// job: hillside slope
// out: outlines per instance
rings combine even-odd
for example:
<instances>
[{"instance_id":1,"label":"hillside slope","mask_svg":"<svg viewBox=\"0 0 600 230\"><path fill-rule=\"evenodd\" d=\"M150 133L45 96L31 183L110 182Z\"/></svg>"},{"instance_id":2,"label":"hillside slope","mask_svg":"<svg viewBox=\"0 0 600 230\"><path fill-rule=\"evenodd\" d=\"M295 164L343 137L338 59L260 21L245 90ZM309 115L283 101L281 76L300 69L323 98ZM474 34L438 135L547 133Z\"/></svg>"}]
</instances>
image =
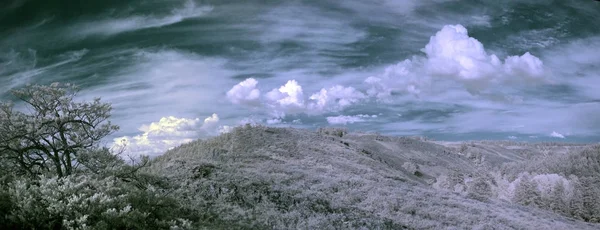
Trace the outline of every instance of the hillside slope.
<instances>
[{"instance_id":1,"label":"hillside slope","mask_svg":"<svg viewBox=\"0 0 600 230\"><path fill-rule=\"evenodd\" d=\"M202 222L211 228L308 229L457 229L469 228L480 229L599 229L600 225L579 220L538 208L519 205L502 195L502 175L489 173L508 164L525 161L538 152L534 145L495 142L459 143L434 142L412 137L390 137L373 134L348 133L338 129L322 129L316 132L297 129L244 126L210 140L200 140L180 146L155 159L149 170L165 176L176 186L175 193L187 207L203 214ZM585 149L584 145L556 145L544 149Z\"/></svg>"}]
</instances>

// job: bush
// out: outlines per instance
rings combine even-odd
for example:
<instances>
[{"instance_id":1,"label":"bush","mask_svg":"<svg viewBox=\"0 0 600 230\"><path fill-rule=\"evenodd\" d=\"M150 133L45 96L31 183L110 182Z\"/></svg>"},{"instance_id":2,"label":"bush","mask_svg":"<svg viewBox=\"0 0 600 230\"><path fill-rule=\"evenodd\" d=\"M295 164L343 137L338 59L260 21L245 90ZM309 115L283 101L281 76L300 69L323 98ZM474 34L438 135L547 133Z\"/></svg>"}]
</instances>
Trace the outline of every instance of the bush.
<instances>
[{"instance_id":1,"label":"bush","mask_svg":"<svg viewBox=\"0 0 600 230\"><path fill-rule=\"evenodd\" d=\"M118 179L114 177L98 178L88 175L72 175L65 177L40 177L39 180L27 179L16 180L9 185L8 194L12 208L6 219L11 225L31 229L166 229L173 228L186 229L191 227L191 221L179 218L180 212L176 201L163 194L158 188L151 186L145 189L140 189Z\"/></svg>"},{"instance_id":2,"label":"bush","mask_svg":"<svg viewBox=\"0 0 600 230\"><path fill-rule=\"evenodd\" d=\"M422 174L419 171L419 167L416 163L412 162L405 162L402 166L409 174L418 176Z\"/></svg>"},{"instance_id":3,"label":"bush","mask_svg":"<svg viewBox=\"0 0 600 230\"><path fill-rule=\"evenodd\" d=\"M330 135L340 137L342 137L348 133L348 130L344 128L325 127L325 128L322 127L317 130L317 133L325 135Z\"/></svg>"}]
</instances>

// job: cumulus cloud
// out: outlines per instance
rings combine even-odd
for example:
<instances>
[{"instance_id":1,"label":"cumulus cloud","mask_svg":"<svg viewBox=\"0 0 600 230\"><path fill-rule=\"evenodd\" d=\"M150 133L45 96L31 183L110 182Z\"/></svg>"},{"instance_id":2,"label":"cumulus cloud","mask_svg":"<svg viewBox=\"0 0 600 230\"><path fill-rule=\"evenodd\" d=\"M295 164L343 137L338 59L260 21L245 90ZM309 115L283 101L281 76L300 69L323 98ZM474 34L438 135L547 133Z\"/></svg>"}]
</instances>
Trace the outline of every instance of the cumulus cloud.
<instances>
[{"instance_id":1,"label":"cumulus cloud","mask_svg":"<svg viewBox=\"0 0 600 230\"><path fill-rule=\"evenodd\" d=\"M432 74L451 77L461 81L476 80L490 80L503 77L539 78L544 75L544 66L542 61L528 52L520 56L508 56L503 64L495 54L488 55L482 43L475 38L469 37L467 29L461 25L446 25L440 31L430 38L430 41L422 51L427 55L427 63L426 67Z\"/></svg>"},{"instance_id":2,"label":"cumulus cloud","mask_svg":"<svg viewBox=\"0 0 600 230\"><path fill-rule=\"evenodd\" d=\"M219 134L227 133L231 132L234 128L235 127L225 125L224 126L220 126L218 129Z\"/></svg>"},{"instance_id":3,"label":"cumulus cloud","mask_svg":"<svg viewBox=\"0 0 600 230\"><path fill-rule=\"evenodd\" d=\"M490 97L503 99L501 90L507 87L489 87L510 84L516 84L525 83L534 79L544 79L545 69L543 61L528 52L520 56L509 56L503 61L494 54L488 54L481 42L474 38L469 36L467 29L461 25L446 25L432 37L421 51L426 55L417 55L393 65L389 66L381 73L367 77L364 81L366 87L358 89L350 86L335 85L330 87L325 87L305 98L302 86L295 80L290 80L283 86L273 89L261 97L260 92L256 87L258 83L254 78L247 79L233 87L227 94L231 102L235 104L251 104L264 106L270 116L275 119L269 120L270 124L275 124L277 119L283 118L287 115L299 113L314 115L341 111L362 101L373 99L386 100L393 95L413 95L426 100L438 96L438 100L448 100L448 97L464 97L484 95ZM348 118L344 117L332 117L330 123L342 123L359 122L359 117Z\"/></svg>"},{"instance_id":4,"label":"cumulus cloud","mask_svg":"<svg viewBox=\"0 0 600 230\"><path fill-rule=\"evenodd\" d=\"M267 118L266 123L271 125L275 124L279 124L283 122L281 119L277 118L272 118L274 119L268 119Z\"/></svg>"},{"instance_id":5,"label":"cumulus cloud","mask_svg":"<svg viewBox=\"0 0 600 230\"><path fill-rule=\"evenodd\" d=\"M394 92L417 95L422 94L422 89L434 84L443 84L444 80L449 80L461 84L472 94L486 89L490 83L499 84L534 79L542 79L545 74L545 68L543 62L538 58L530 53L526 53L520 56L509 56L502 62L495 54L488 54L481 42L474 38L469 36L466 28L461 25L446 25L431 38L426 46L421 50L426 56L415 56L391 66L387 67L383 73L377 76L368 77L364 82L372 86L367 93L371 96L381 98L389 96Z\"/></svg>"},{"instance_id":6,"label":"cumulus cloud","mask_svg":"<svg viewBox=\"0 0 600 230\"><path fill-rule=\"evenodd\" d=\"M427 68L431 73L446 76L456 77L460 80L472 80L498 77L504 75L519 77L529 77L538 78L543 76L544 72L543 62L538 58L532 55L528 52L520 56L508 56L503 64L496 55L488 55L482 43L475 38L469 37L467 29L461 25L446 25L440 31L430 38L430 41L422 51L427 55Z\"/></svg>"},{"instance_id":7,"label":"cumulus cloud","mask_svg":"<svg viewBox=\"0 0 600 230\"><path fill-rule=\"evenodd\" d=\"M440 31L430 38L429 42L422 51L427 55L428 61L427 66L431 73L440 75L456 77L462 79L478 79L487 77L494 74L496 67L501 65L500 60L494 55L488 55L484 48L483 44L474 38L468 36L467 29L461 25L446 25Z\"/></svg>"},{"instance_id":8,"label":"cumulus cloud","mask_svg":"<svg viewBox=\"0 0 600 230\"><path fill-rule=\"evenodd\" d=\"M309 99L312 101L309 105L309 109L313 112L320 112L329 110L334 111L339 110L356 103L360 100L366 98L366 95L352 87L345 87L340 85L336 85L328 89L322 89L317 93L311 95Z\"/></svg>"},{"instance_id":9,"label":"cumulus cloud","mask_svg":"<svg viewBox=\"0 0 600 230\"><path fill-rule=\"evenodd\" d=\"M214 130L217 126L217 124L219 121L220 120L217 114L213 114L209 117L205 118L203 123L201 127L201 130L207 131L211 130L210 131Z\"/></svg>"},{"instance_id":10,"label":"cumulus cloud","mask_svg":"<svg viewBox=\"0 0 600 230\"><path fill-rule=\"evenodd\" d=\"M324 88L310 96L306 102L303 90L297 81L293 80L289 80L286 84L278 88L272 90L265 95L265 100L264 104L271 109L270 114L277 118L283 117L287 114L294 113L318 114L330 111L338 111L358 102L362 99L368 98L365 94L352 87L345 87L340 85L336 85L329 88ZM257 105L261 104L260 99L260 91L255 87L258 83L255 79L249 78L236 85L227 92L227 96L233 104Z\"/></svg>"},{"instance_id":11,"label":"cumulus cloud","mask_svg":"<svg viewBox=\"0 0 600 230\"><path fill-rule=\"evenodd\" d=\"M564 135L555 131L554 131L549 135L552 137L564 139L565 137Z\"/></svg>"},{"instance_id":12,"label":"cumulus cloud","mask_svg":"<svg viewBox=\"0 0 600 230\"><path fill-rule=\"evenodd\" d=\"M538 58L534 56L528 52L521 56L512 56L508 57L505 61L505 65L504 67L507 74L511 76L521 76L525 77L538 78L543 77L544 73L544 69L543 62Z\"/></svg>"},{"instance_id":13,"label":"cumulus cloud","mask_svg":"<svg viewBox=\"0 0 600 230\"><path fill-rule=\"evenodd\" d=\"M302 108L304 105L303 91L301 86L299 85L297 81L293 80L289 80L286 84L277 89L274 89L266 95L267 99L272 103L282 107L292 107Z\"/></svg>"},{"instance_id":14,"label":"cumulus cloud","mask_svg":"<svg viewBox=\"0 0 600 230\"><path fill-rule=\"evenodd\" d=\"M227 92L227 97L232 103L237 104L252 105L252 106L260 104L260 90L256 88L258 82L253 78L249 78L234 86L234 87Z\"/></svg>"},{"instance_id":15,"label":"cumulus cloud","mask_svg":"<svg viewBox=\"0 0 600 230\"><path fill-rule=\"evenodd\" d=\"M296 80L290 80L284 85L278 88L273 89L264 95L261 101L260 90L256 88L259 82L252 78L249 78L239 83L227 92L227 96L230 101L235 104L248 105L252 106L261 105L269 109L268 113L275 118L269 123L276 123L275 120L282 118L289 114L301 113L312 114L321 114L327 112L341 110L358 102L363 99L367 98L367 95L352 87L346 87L341 85L337 85L327 88L323 88L318 92L313 94L306 100L302 87Z\"/></svg>"},{"instance_id":16,"label":"cumulus cloud","mask_svg":"<svg viewBox=\"0 0 600 230\"><path fill-rule=\"evenodd\" d=\"M372 87L367 91L367 95L379 98L390 96L393 92L406 93L416 95L421 93L421 87L429 83L429 78L420 74L420 65L419 60L406 60L388 67L385 69L384 73L378 76L372 76L367 78L364 82Z\"/></svg>"},{"instance_id":17,"label":"cumulus cloud","mask_svg":"<svg viewBox=\"0 0 600 230\"><path fill-rule=\"evenodd\" d=\"M113 147L119 149L123 149L125 154L136 155L144 155L155 156L161 154L170 149L203 136L213 135L217 133L217 125L219 118L217 114L213 114L202 121L198 118L193 119L179 118L172 116L162 118L157 122L153 122L148 125L143 125L138 129L143 133L139 135L119 137L114 139Z\"/></svg>"},{"instance_id":18,"label":"cumulus cloud","mask_svg":"<svg viewBox=\"0 0 600 230\"><path fill-rule=\"evenodd\" d=\"M273 116L278 117L283 117L289 113L294 113L303 112L305 108L304 100L304 96L302 88L297 81L293 80L289 80L286 84L277 89L274 89L266 94L267 104L272 110L271 112Z\"/></svg>"}]
</instances>

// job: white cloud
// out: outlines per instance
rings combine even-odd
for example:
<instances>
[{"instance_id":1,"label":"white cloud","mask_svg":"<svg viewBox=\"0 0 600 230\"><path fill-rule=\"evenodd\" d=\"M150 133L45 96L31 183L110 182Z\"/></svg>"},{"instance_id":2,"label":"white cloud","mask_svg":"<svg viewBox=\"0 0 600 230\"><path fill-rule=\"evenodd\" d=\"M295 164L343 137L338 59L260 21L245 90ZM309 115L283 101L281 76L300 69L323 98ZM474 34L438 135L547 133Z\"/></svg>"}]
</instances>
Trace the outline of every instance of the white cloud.
<instances>
[{"instance_id":1,"label":"white cloud","mask_svg":"<svg viewBox=\"0 0 600 230\"><path fill-rule=\"evenodd\" d=\"M358 116L356 117L367 118L376 118L379 116L374 114L374 115L363 114L359 114L355 116Z\"/></svg>"},{"instance_id":2,"label":"white cloud","mask_svg":"<svg viewBox=\"0 0 600 230\"><path fill-rule=\"evenodd\" d=\"M439 90L446 90L447 82L457 82L467 89L468 93L474 93L489 89L490 84L520 83L530 79L542 79L546 72L543 62L538 58L529 53L518 56L508 56L503 63L495 54L488 54L482 43L473 37L469 37L467 29L461 25L446 25L433 36L431 36L428 44L421 51L425 53L425 57L421 56L415 56L391 66L387 67L381 75L369 77L364 81L372 87L368 90L368 95L380 98L384 98L389 96L394 92L416 95L424 93L423 89L431 89L440 84Z\"/></svg>"},{"instance_id":3,"label":"white cloud","mask_svg":"<svg viewBox=\"0 0 600 230\"><path fill-rule=\"evenodd\" d=\"M379 74L373 74L372 70L363 72L371 75L364 80L366 87L362 88L340 85L327 86L305 98L303 87L295 80L290 80L283 86L276 88L261 96L257 88L258 82L253 79L244 81L233 87L227 95L234 104L249 104L239 102L249 97L253 103L261 105L269 116L265 121L270 124L275 124L284 119L286 115L301 113L315 115L341 111L374 98L384 102L399 103L408 103L415 98L402 95L414 95L424 102L437 105L449 102L475 108L475 111L461 112L459 108L450 117L440 118L452 123L451 128L462 130L467 127L467 131L477 131L498 129L496 125L487 125L488 116L478 117L483 114L495 114L499 111L508 110L511 106L506 103L523 104L525 99L515 91L521 88L511 86L529 83L533 79L545 79L546 71L544 64L540 59L529 53L518 56L509 56L503 61L493 54L488 53L481 42L469 35L467 29L461 25L447 25L430 38L428 44L421 50L425 55L416 55L386 68ZM507 113L498 118L498 122L506 123L503 119L515 120L530 126L518 130L541 134L551 130L536 129L547 124L545 123L521 119L520 114ZM346 124L360 122L368 119L358 116L336 116L326 118L330 124ZM438 122L440 129L449 127ZM428 127L438 126L429 123ZM472 122L475 119L482 122ZM467 116L471 119L462 119Z\"/></svg>"},{"instance_id":4,"label":"white cloud","mask_svg":"<svg viewBox=\"0 0 600 230\"><path fill-rule=\"evenodd\" d=\"M267 118L266 123L271 125L274 124L279 124L283 122L281 119L277 118L272 118L274 119L268 119Z\"/></svg>"},{"instance_id":5,"label":"white cloud","mask_svg":"<svg viewBox=\"0 0 600 230\"><path fill-rule=\"evenodd\" d=\"M269 123L277 123L276 120L284 117L289 114L304 113L313 115L333 111L339 111L360 101L367 98L365 94L352 87L347 87L340 85L336 85L329 88L322 88L319 92L312 94L306 101L302 87L296 80L290 80L284 85L278 88L273 89L264 95L263 100L261 102L260 91L255 87L259 84L255 79L249 78L239 83L227 92L227 96L232 103L252 106L257 105L261 105L268 109L268 113L275 119L269 119Z\"/></svg>"},{"instance_id":6,"label":"white cloud","mask_svg":"<svg viewBox=\"0 0 600 230\"><path fill-rule=\"evenodd\" d=\"M340 110L346 107L356 103L360 100L366 98L366 95L358 91L352 87L345 87L340 85L336 85L328 89L322 89L317 93L311 95L309 99L313 101L309 105L309 112L320 112L329 110L334 111Z\"/></svg>"},{"instance_id":7,"label":"white cloud","mask_svg":"<svg viewBox=\"0 0 600 230\"><path fill-rule=\"evenodd\" d=\"M376 118L378 116L374 115L368 115L358 114L360 115L350 116L343 115L337 116L330 116L326 118L329 124L334 125L343 125L356 123L368 121L364 119L372 118Z\"/></svg>"},{"instance_id":8,"label":"white cloud","mask_svg":"<svg viewBox=\"0 0 600 230\"><path fill-rule=\"evenodd\" d=\"M450 77L463 81L467 80L490 80L504 76L511 77L534 78L541 78L544 74L544 66L542 61L528 52L520 56L508 56L503 64L496 55L488 55L482 43L475 38L469 37L467 29L461 25L445 25L443 29L430 38L430 41L422 51L428 56L426 69L433 74Z\"/></svg>"},{"instance_id":9,"label":"white cloud","mask_svg":"<svg viewBox=\"0 0 600 230\"><path fill-rule=\"evenodd\" d=\"M544 73L544 69L543 62L538 58L534 56L528 52L521 56L512 56L508 57L505 61L505 66L504 66L506 73L512 76L519 76L537 78L543 77Z\"/></svg>"},{"instance_id":10,"label":"white cloud","mask_svg":"<svg viewBox=\"0 0 600 230\"><path fill-rule=\"evenodd\" d=\"M227 92L227 97L232 103L236 104L255 105L259 105L260 103L259 99L260 95L260 90L256 89L258 82L253 78L249 78L234 86L234 87Z\"/></svg>"},{"instance_id":11,"label":"white cloud","mask_svg":"<svg viewBox=\"0 0 600 230\"><path fill-rule=\"evenodd\" d=\"M225 60L202 57L192 53L188 53L177 50L162 49L158 50L139 50L134 49L129 50L110 52L102 55L102 59L110 60L112 56L133 62L124 69L115 69L114 77L108 78L106 83L82 89L82 99L90 100L96 97L101 97L103 101L112 103L114 110L113 117L119 117L119 122L122 130L129 133L136 132L139 127L145 124L147 125L169 115L182 116L176 114L199 114L205 111L214 111L216 104L223 100L215 100L215 98L225 98L224 89L231 87L228 77L237 74L224 68ZM95 71L103 66L108 65L110 61L106 60L84 68L93 68L88 71ZM220 109L219 115L228 112Z\"/></svg>"},{"instance_id":12,"label":"white cloud","mask_svg":"<svg viewBox=\"0 0 600 230\"><path fill-rule=\"evenodd\" d=\"M379 98L383 98L389 96L394 92L408 93L415 95L421 93L421 87L427 84L430 80L429 78L419 73L422 72L422 65L419 60L409 60L407 59L395 65L390 66L385 69L384 73L379 76L372 76L363 81L372 87L367 92L368 96L373 96Z\"/></svg>"},{"instance_id":13,"label":"white cloud","mask_svg":"<svg viewBox=\"0 0 600 230\"><path fill-rule=\"evenodd\" d=\"M136 155L145 155L154 156L159 155L172 148L191 141L203 136L213 135L217 133L217 125L219 118L217 114L213 114L202 122L199 118L193 119L179 118L172 116L162 118L157 122L153 122L148 125L144 125L138 129L144 133L132 137L128 136L120 137L114 139L113 147L118 149L123 148L125 154Z\"/></svg>"},{"instance_id":14,"label":"white cloud","mask_svg":"<svg viewBox=\"0 0 600 230\"><path fill-rule=\"evenodd\" d=\"M224 126L220 126L218 129L219 134L227 133L231 132L234 128L235 127L225 125Z\"/></svg>"},{"instance_id":15,"label":"white cloud","mask_svg":"<svg viewBox=\"0 0 600 230\"><path fill-rule=\"evenodd\" d=\"M204 119L204 122L201 127L202 130L206 130L206 131L210 130L214 130L217 126L217 124L219 121L220 120L217 114L212 114L211 116Z\"/></svg>"},{"instance_id":16,"label":"white cloud","mask_svg":"<svg viewBox=\"0 0 600 230\"><path fill-rule=\"evenodd\" d=\"M476 79L485 78L494 74L497 67L501 65L499 59L494 55L488 55L483 46L484 45L474 38L468 36L467 29L460 25L446 25L440 31L430 38L429 42L422 51L427 54L428 60L427 67L431 73L439 75L455 77L461 79Z\"/></svg>"},{"instance_id":17,"label":"white cloud","mask_svg":"<svg viewBox=\"0 0 600 230\"><path fill-rule=\"evenodd\" d=\"M297 81L293 80L289 80L286 84L277 89L274 89L266 94L267 102L272 109L273 115L277 117L282 117L289 113L294 113L301 112L305 109L304 100L304 96L302 88Z\"/></svg>"},{"instance_id":18,"label":"white cloud","mask_svg":"<svg viewBox=\"0 0 600 230\"><path fill-rule=\"evenodd\" d=\"M554 131L549 135L552 137L564 139L565 137L564 135L555 131Z\"/></svg>"}]
</instances>

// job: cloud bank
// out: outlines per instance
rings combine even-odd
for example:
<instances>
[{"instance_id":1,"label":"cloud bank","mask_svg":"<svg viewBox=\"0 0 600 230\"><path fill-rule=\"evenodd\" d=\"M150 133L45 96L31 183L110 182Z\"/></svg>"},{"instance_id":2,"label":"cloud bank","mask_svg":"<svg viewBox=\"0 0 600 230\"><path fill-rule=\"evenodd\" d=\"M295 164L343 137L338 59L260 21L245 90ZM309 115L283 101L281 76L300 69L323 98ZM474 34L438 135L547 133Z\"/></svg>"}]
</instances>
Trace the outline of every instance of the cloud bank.
<instances>
[{"instance_id":1,"label":"cloud bank","mask_svg":"<svg viewBox=\"0 0 600 230\"><path fill-rule=\"evenodd\" d=\"M470 93L474 95L502 84L520 84L535 80L543 80L546 70L541 60L528 52L520 56L507 56L503 62L494 54L488 54L482 43L473 37L469 37L467 29L461 25L446 25L430 39L428 44L421 50L426 56L415 56L411 59L405 60L395 65L387 67L384 73L378 76L372 76L366 79L365 83L370 84L372 88L368 91L370 95L380 98L390 96L393 92L417 95L424 94L426 90L431 90L433 83L449 81L457 83Z\"/></svg>"},{"instance_id":2,"label":"cloud bank","mask_svg":"<svg viewBox=\"0 0 600 230\"><path fill-rule=\"evenodd\" d=\"M163 154L165 151L201 137L209 136L228 131L230 128L226 126L219 127L219 118L217 114L213 114L203 120L197 118L193 119L179 118L172 116L162 118L157 122L153 122L148 125L143 125L138 129L143 133L135 136L127 136L115 138L113 144L113 149L118 151L122 150L125 155L139 156L142 155L155 156Z\"/></svg>"},{"instance_id":3,"label":"cloud bank","mask_svg":"<svg viewBox=\"0 0 600 230\"><path fill-rule=\"evenodd\" d=\"M426 99L446 91L448 84L457 86L472 95L480 95L484 92L494 91L499 85L524 84L534 81L543 81L547 71L542 61L537 57L527 52L519 56L508 56L503 61L494 54L488 54L481 42L474 38L469 36L466 28L461 25L446 25L429 39L429 43L421 50L425 55L416 55L411 58L385 68L382 73L366 77L363 85L358 88L350 86L337 85L323 88L307 97L298 81L292 79L282 86L271 90L266 95L261 95L257 79L249 78L234 86L227 93L227 97L232 104L258 106L267 110L267 114L276 118L281 118L287 115L302 113L310 115L316 115L339 112L351 106L374 100L383 100L393 97L410 95ZM337 119L327 119L332 121L337 124Z\"/></svg>"},{"instance_id":4,"label":"cloud bank","mask_svg":"<svg viewBox=\"0 0 600 230\"><path fill-rule=\"evenodd\" d=\"M360 115L350 116L343 115L337 116L330 116L326 118L328 123L331 125L344 125L362 122L366 122L370 119L373 119L378 117L377 115L373 115L359 114Z\"/></svg>"}]
</instances>

